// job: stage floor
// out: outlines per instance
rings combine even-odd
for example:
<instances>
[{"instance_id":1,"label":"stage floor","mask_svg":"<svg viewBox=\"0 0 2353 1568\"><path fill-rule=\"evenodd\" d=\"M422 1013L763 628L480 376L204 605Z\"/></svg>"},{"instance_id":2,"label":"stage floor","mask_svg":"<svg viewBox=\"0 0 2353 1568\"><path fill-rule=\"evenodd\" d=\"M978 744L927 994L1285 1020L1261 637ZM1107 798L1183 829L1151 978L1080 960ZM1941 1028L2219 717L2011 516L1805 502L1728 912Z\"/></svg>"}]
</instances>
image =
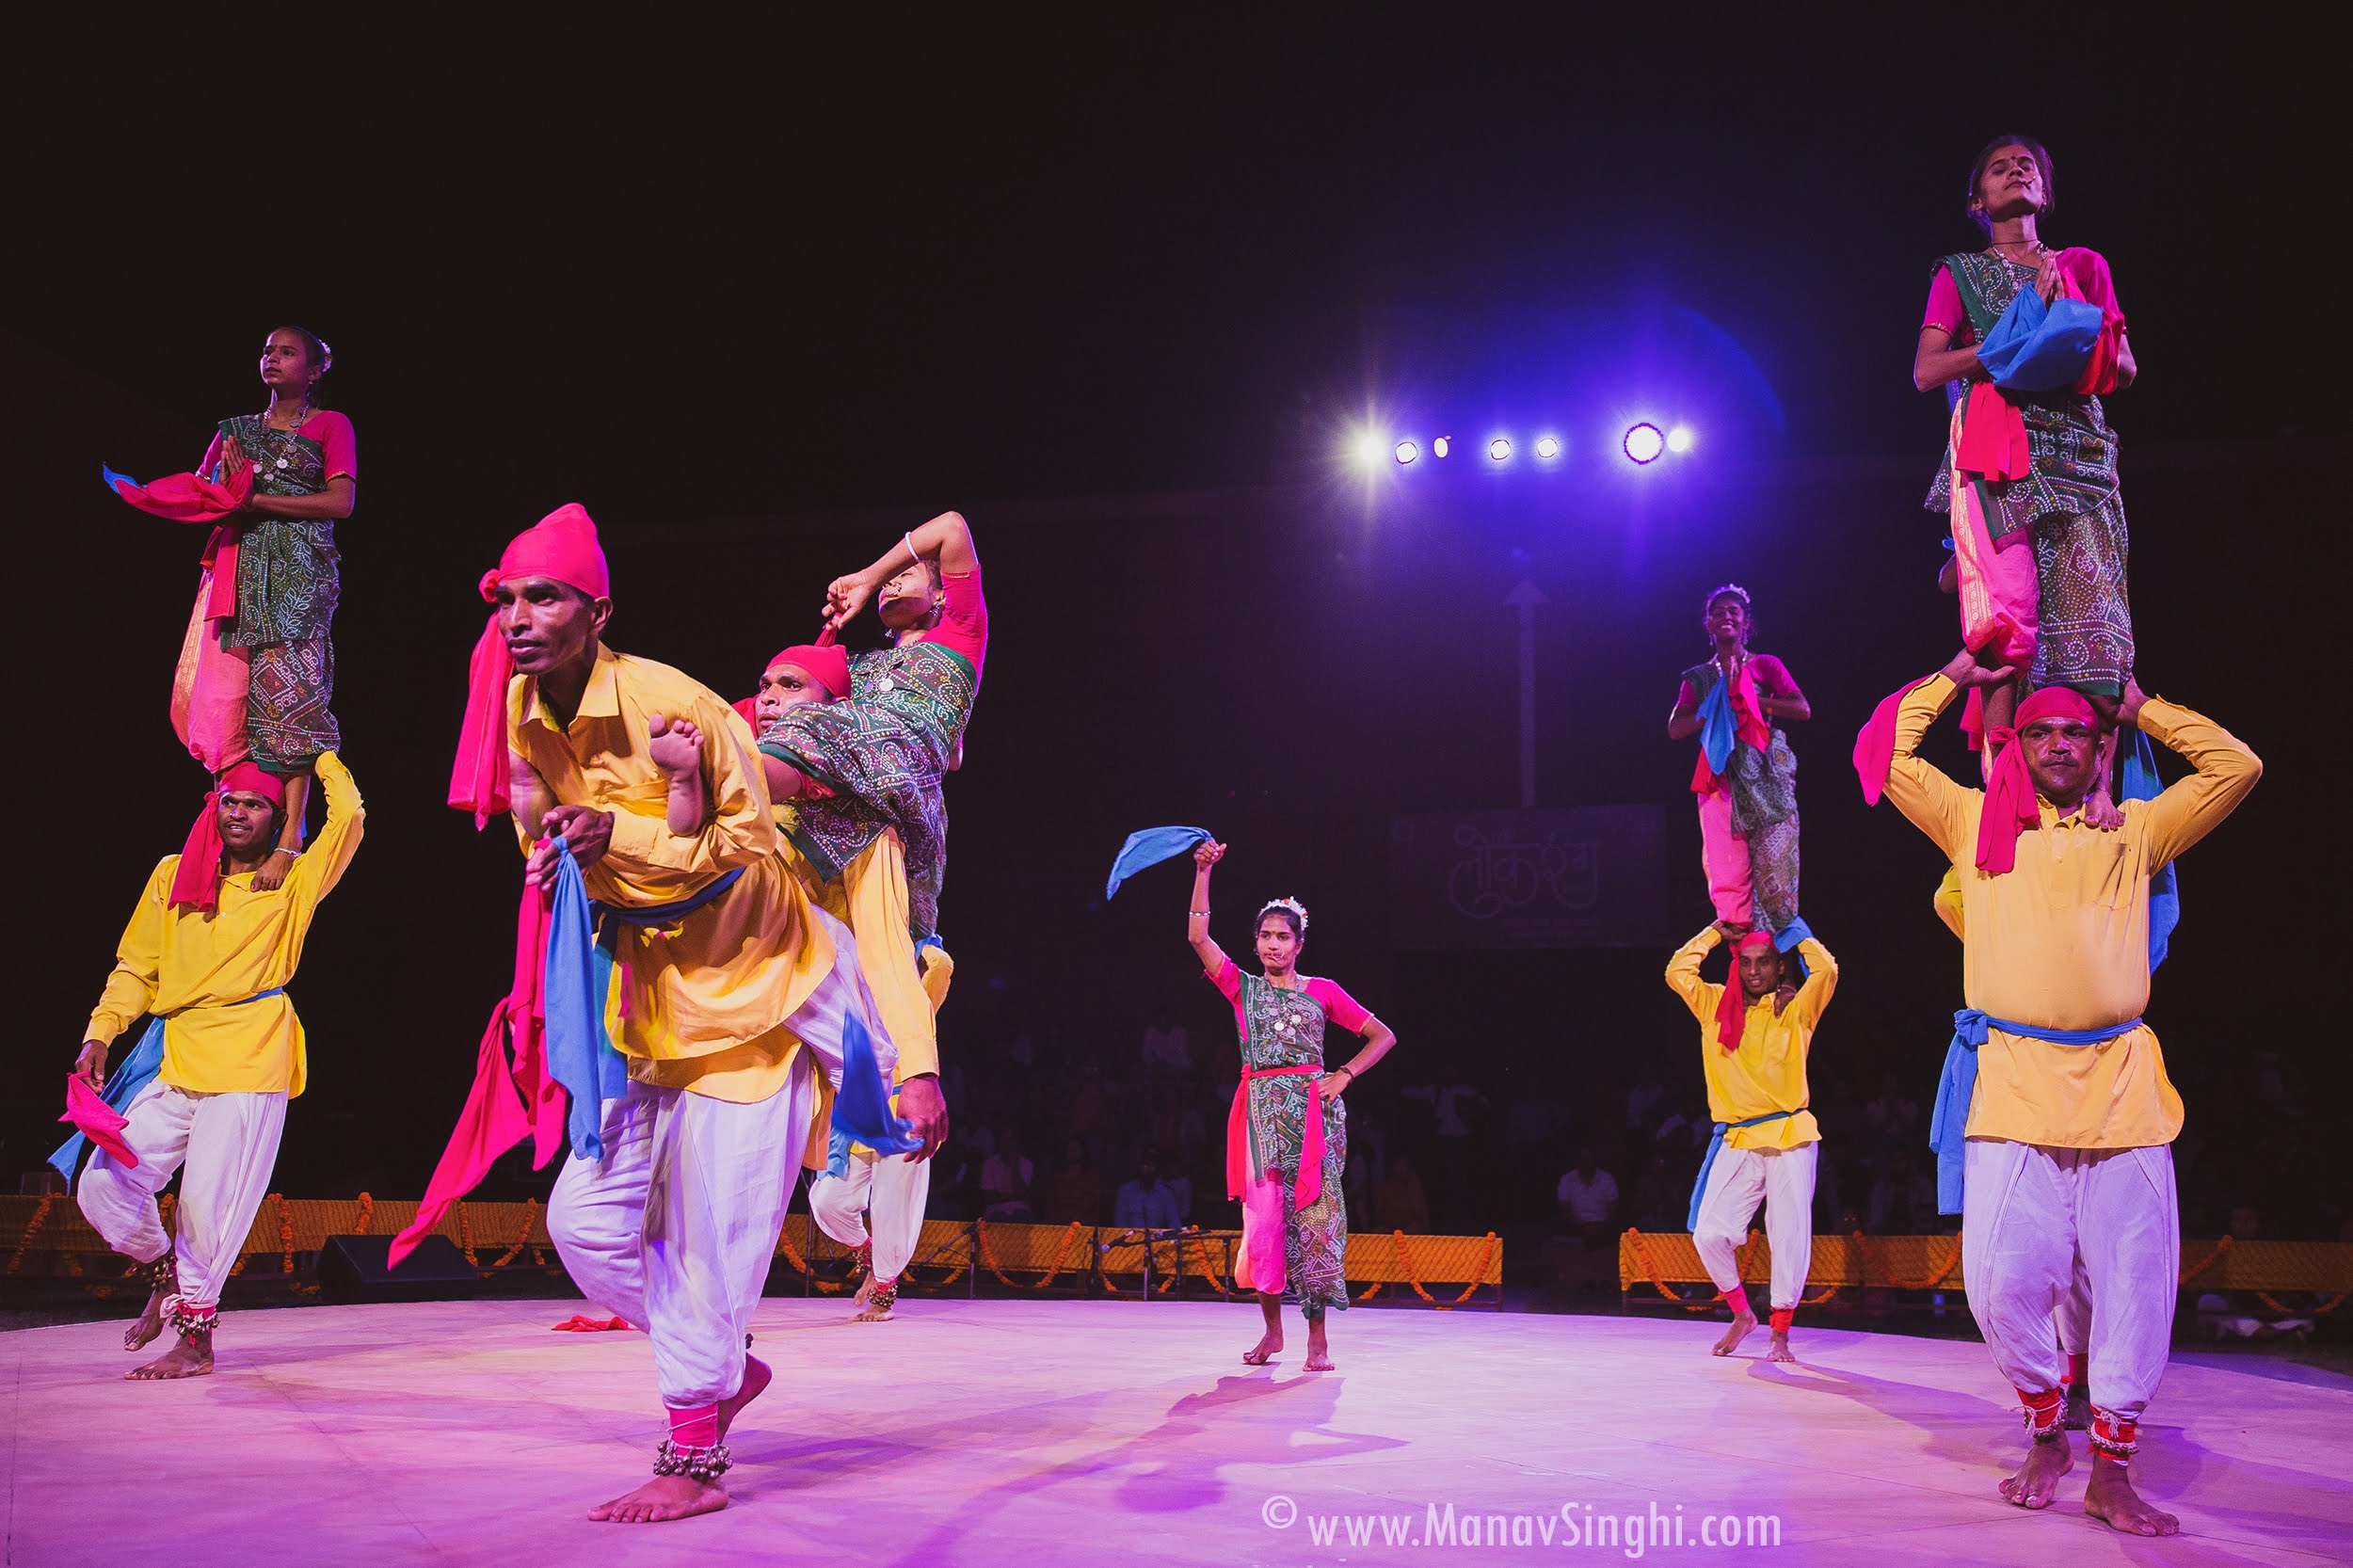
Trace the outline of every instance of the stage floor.
<instances>
[{"instance_id":1,"label":"stage floor","mask_svg":"<svg viewBox=\"0 0 2353 1568\"><path fill-rule=\"evenodd\" d=\"M180 1384L126 1384L118 1322L0 1334L0 1394L8 1407L7 1562L12 1565L689 1563L990 1564L1626 1560L1625 1546L1583 1543L1601 1514L1684 1516L1685 1542L1645 1555L1818 1563L2345 1563L2353 1554L2353 1380L2251 1356L2177 1357L2148 1427L2140 1486L2189 1532L2167 1543L2126 1541L2082 1515L2083 1451L2053 1511L2027 1516L1993 1492L2023 1443L2010 1400L1979 1345L1800 1327L1801 1367L1709 1357L1707 1323L1472 1312L1355 1311L1335 1320L1336 1373L1302 1374L1302 1329L1272 1369L1241 1367L1257 1315L1245 1304L908 1301L890 1325L846 1325L841 1303L765 1301L756 1346L779 1377L735 1430L731 1507L716 1515L650 1528L590 1525L584 1510L643 1478L660 1430L645 1336L549 1333L575 1304L538 1301L286 1309L226 1315L219 1371ZM1701 1516L1777 1516L1782 1545L1702 1546ZM1457 1535L1497 1515L1498 1544L1432 1549L1420 1538L1451 1504ZM1416 1544L1385 1544L1383 1518Z\"/></svg>"}]
</instances>

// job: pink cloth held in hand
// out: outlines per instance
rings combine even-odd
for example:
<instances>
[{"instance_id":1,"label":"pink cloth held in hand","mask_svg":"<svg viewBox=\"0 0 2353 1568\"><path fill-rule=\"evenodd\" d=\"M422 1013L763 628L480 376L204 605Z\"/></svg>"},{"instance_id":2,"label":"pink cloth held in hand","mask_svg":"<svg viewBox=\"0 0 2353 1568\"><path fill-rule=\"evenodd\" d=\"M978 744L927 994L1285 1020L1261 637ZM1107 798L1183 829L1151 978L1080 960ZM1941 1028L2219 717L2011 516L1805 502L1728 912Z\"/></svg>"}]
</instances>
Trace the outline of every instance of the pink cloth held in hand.
<instances>
[{"instance_id":1,"label":"pink cloth held in hand","mask_svg":"<svg viewBox=\"0 0 2353 1568\"><path fill-rule=\"evenodd\" d=\"M101 466L107 485L124 501L143 511L171 520L195 523L220 522L242 509L250 496L252 481L251 466L241 468L225 482L217 483L191 472L167 475L144 486Z\"/></svg>"},{"instance_id":2,"label":"pink cloth held in hand","mask_svg":"<svg viewBox=\"0 0 2353 1568\"><path fill-rule=\"evenodd\" d=\"M125 1168L136 1168L139 1160L120 1136L128 1120L112 1107L79 1076L69 1076L66 1112L57 1119L70 1124Z\"/></svg>"}]
</instances>

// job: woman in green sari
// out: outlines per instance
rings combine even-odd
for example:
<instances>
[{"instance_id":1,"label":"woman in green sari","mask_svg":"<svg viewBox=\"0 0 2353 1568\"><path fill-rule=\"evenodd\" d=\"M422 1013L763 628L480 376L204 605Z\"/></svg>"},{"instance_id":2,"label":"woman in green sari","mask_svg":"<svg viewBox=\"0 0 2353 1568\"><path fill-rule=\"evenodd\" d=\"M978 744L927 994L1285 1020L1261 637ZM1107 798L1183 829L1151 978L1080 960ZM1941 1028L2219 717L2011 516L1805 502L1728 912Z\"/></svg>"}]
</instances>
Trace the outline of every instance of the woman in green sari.
<instances>
[{"instance_id":1,"label":"woman in green sari","mask_svg":"<svg viewBox=\"0 0 2353 1568\"><path fill-rule=\"evenodd\" d=\"M1229 1117L1226 1163L1229 1194L1243 1203L1243 1233L1234 1281L1257 1294L1265 1333L1242 1360L1261 1366L1284 1347L1280 1304L1288 1285L1309 1326L1305 1370L1332 1370L1326 1312L1349 1305L1345 1263L1347 1215L1343 1192L1347 1121L1340 1094L1396 1044L1393 1032L1333 982L1297 972L1308 918L1303 905L1287 898L1264 905L1253 925L1262 975L1243 973L1209 935L1210 873L1226 846L1209 840L1199 844L1187 936L1209 978L1234 1007L1241 1053L1241 1074ZM1351 1063L1327 1072L1323 1063L1327 1021L1364 1037L1365 1045Z\"/></svg>"},{"instance_id":2,"label":"woman in green sari","mask_svg":"<svg viewBox=\"0 0 2353 1568\"><path fill-rule=\"evenodd\" d=\"M235 614L207 621L191 634L215 637L219 651L246 664L243 746L227 745L288 782L279 846L252 877L257 891L280 887L301 848L305 807L314 759L342 743L331 707L334 678L332 622L341 589L334 524L351 516L356 489L356 436L345 415L313 406L317 383L333 362L328 344L303 328L283 326L267 335L259 372L271 400L264 410L222 421L198 472L225 481L249 469L252 486L243 509L215 535L207 564L233 550ZM203 759L218 770L238 759ZM183 685L194 688L193 670L184 667Z\"/></svg>"}]
</instances>

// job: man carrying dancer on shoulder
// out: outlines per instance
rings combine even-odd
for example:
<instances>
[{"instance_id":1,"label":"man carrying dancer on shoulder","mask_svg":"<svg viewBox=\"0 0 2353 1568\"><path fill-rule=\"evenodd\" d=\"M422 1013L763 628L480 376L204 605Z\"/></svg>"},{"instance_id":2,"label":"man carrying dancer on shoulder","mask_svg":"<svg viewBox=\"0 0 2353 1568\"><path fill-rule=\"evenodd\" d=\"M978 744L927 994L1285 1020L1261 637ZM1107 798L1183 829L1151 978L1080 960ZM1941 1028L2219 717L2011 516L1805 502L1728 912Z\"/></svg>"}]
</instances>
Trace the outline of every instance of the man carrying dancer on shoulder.
<instances>
[{"instance_id":1,"label":"man carrying dancer on shoulder","mask_svg":"<svg viewBox=\"0 0 2353 1568\"><path fill-rule=\"evenodd\" d=\"M1700 1259L1734 1311L1733 1322L1712 1350L1718 1356L1730 1355L1757 1323L1740 1278L1737 1254L1762 1198L1771 1258L1769 1361L1791 1362L1788 1332L1809 1273L1819 1129L1810 1112L1807 1066L1812 1038L1837 984L1837 966L1826 948L1795 920L1807 974L1801 984L1790 958L1777 949L1773 933L1720 921L1702 931L1673 956L1665 979L1702 1024L1703 1066L1715 1129L1693 1193L1689 1224ZM1731 969L1722 986L1700 980L1701 963L1721 941L1731 944Z\"/></svg>"},{"instance_id":2,"label":"man carrying dancer on shoulder","mask_svg":"<svg viewBox=\"0 0 2353 1568\"><path fill-rule=\"evenodd\" d=\"M2082 693L2050 685L2020 701L2013 727L1988 737L1997 751L1985 791L1962 787L1914 754L1925 730L1963 688L2010 680L2014 668L1985 669L1967 652L1888 700L1856 749L1867 795L1882 760L1884 792L1960 868L1966 1001L1938 1102L1964 1114L1963 1262L1971 1307L1998 1368L2019 1391L2031 1438L2025 1463L1998 1490L2021 1508L2047 1508L2073 1458L2063 1425L2062 1354L2052 1325L2080 1270L2089 1283L2093 1465L2084 1508L2121 1532L2149 1536L2177 1533L2179 1520L2141 1500L2129 1479L2139 1421L2166 1369L2179 1271L2179 1213L2169 1145L2184 1119L2155 1036L2140 1018L2150 991L2149 879L2227 817L2261 777L2261 762L2244 744L2201 715L2148 696L2128 677L2117 719L2183 754L2197 770L2152 800L2124 803L2122 827L2102 832L2085 820L2103 740L2097 715Z\"/></svg>"},{"instance_id":3,"label":"man carrying dancer on shoulder","mask_svg":"<svg viewBox=\"0 0 2353 1568\"><path fill-rule=\"evenodd\" d=\"M589 1512L593 1520L656 1523L725 1508L728 1424L770 1382L771 1369L746 1353L746 1336L811 1127L824 1112L819 1073L839 1074L843 1033L853 1017L867 1027L885 1066L894 1059L844 928L810 904L784 861L747 728L718 696L673 668L611 650L600 640L612 611L605 560L586 512L567 505L515 540L483 588L496 605L489 660L477 650L478 682L502 647L519 679L504 688L512 808L534 883L553 887L569 854L601 919L622 922L606 936L619 1004L605 1007L627 1076L607 1094L584 1154L579 1137L549 1200L549 1234L583 1293L648 1328L669 1426L650 1482ZM683 792L707 808L696 833L677 834L663 814ZM691 754L696 783L678 789L680 758ZM935 1146L940 1130L915 1116L917 1133Z\"/></svg>"},{"instance_id":4,"label":"man carrying dancer on shoulder","mask_svg":"<svg viewBox=\"0 0 2353 1568\"><path fill-rule=\"evenodd\" d=\"M967 520L948 511L912 530L871 567L829 584L824 614L828 639L872 601L893 641L889 648L851 656L829 641L785 649L769 662L756 710L762 764L791 860L812 899L853 929L866 975L900 1051L896 1088L902 1115L916 1119L915 1106L946 1127L937 1081L936 1016L953 968L937 935L947 823L942 782L961 762L962 744L985 660L989 626L976 552ZM889 1318L899 1275L919 1242L931 1174L926 1158L877 1154L837 1134L810 1191L812 1213L830 1237L860 1249L867 1270L859 1290L860 1321ZM857 1215L872 1204L872 1239Z\"/></svg>"},{"instance_id":5,"label":"man carrying dancer on shoulder","mask_svg":"<svg viewBox=\"0 0 2353 1568\"><path fill-rule=\"evenodd\" d=\"M110 1085L127 1121L117 1135L136 1162L99 1150L81 1175L80 1209L111 1247L134 1259L152 1287L147 1305L125 1336L125 1350L139 1350L171 1326L178 1337L172 1350L126 1375L140 1380L200 1377L214 1370L214 1336L220 1294L268 1187L289 1101L306 1087L307 1049L304 1028L284 990L296 972L317 905L337 884L360 843L365 812L350 775L331 749L314 760L329 814L320 834L267 889L255 877L283 839L286 780L248 760L231 767L209 796L183 852L158 863L120 940L117 964L89 1022L74 1072L93 1092L104 1082L109 1044L143 1013L155 1020ZM175 1237L165 1235L156 1196L177 1170L183 1173ZM70 1171L74 1141L58 1155Z\"/></svg>"}]
</instances>

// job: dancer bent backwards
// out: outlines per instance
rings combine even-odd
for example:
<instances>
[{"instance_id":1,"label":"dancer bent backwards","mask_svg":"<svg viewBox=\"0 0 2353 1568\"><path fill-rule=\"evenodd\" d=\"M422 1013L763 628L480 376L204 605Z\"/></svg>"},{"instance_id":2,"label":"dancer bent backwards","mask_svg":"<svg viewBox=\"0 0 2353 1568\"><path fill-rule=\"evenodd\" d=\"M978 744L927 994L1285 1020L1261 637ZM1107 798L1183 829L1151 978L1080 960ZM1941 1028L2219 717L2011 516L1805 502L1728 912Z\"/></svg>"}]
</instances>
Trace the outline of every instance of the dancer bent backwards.
<instances>
[{"instance_id":1,"label":"dancer bent backwards","mask_svg":"<svg viewBox=\"0 0 2353 1568\"><path fill-rule=\"evenodd\" d=\"M1702 750L1692 781L1702 828L1704 868L1720 921L1778 933L1798 917L1800 872L1799 818L1794 790L1795 760L1776 719L1809 720L1811 707L1780 660L1748 651L1755 622L1749 594L1737 584L1724 584L1708 595L1703 624L1715 648L1710 659L1686 671L1667 726L1671 739L1702 738Z\"/></svg>"},{"instance_id":2,"label":"dancer bent backwards","mask_svg":"<svg viewBox=\"0 0 2353 1568\"><path fill-rule=\"evenodd\" d=\"M507 689L505 730L514 814L534 882L552 886L566 843L596 904L628 913L611 940L616 974L605 1024L627 1064L626 1081L603 1103L595 1151L568 1157L549 1201L549 1233L582 1292L648 1329L669 1427L650 1482L590 1511L591 1519L635 1523L676 1519L725 1507L726 1434L734 1416L769 1384L770 1368L745 1353L745 1339L811 1126L823 1112L818 1073L838 1074L844 1020L860 1016L888 1063L890 1047L858 973L849 933L808 903L783 861L747 727L713 694L671 667L612 651L600 640L612 610L605 562L586 512L568 505L516 539L484 588L496 604L494 631L518 677ZM695 836L672 834L664 816L673 791L654 748L681 720L699 742L709 820Z\"/></svg>"},{"instance_id":3,"label":"dancer bent backwards","mask_svg":"<svg viewBox=\"0 0 2353 1568\"><path fill-rule=\"evenodd\" d=\"M866 569L829 584L825 614L828 632L840 630L871 601L894 640L890 647L851 659L849 701L792 706L760 731L774 799L802 797L792 839L825 882L840 876L888 829L896 828L903 847L908 925L917 940L936 936L944 873L947 822L941 787L945 775L960 765L962 745L985 663L988 625L979 564L967 520L952 511L927 520Z\"/></svg>"},{"instance_id":4,"label":"dancer bent backwards","mask_svg":"<svg viewBox=\"0 0 2353 1568\"><path fill-rule=\"evenodd\" d=\"M2049 153L2033 138L2005 135L1981 149L1968 176L1967 214L1988 240L1986 249L1945 256L1937 263L1915 351L1913 380L1919 391L1945 388L1951 411L1948 447L1925 505L1950 514L1951 572L1960 596L1964 640L1987 664L2009 664L2025 673L2027 690L2056 684L2080 691L2111 721L2133 664L2135 640L2127 587L2129 538L2119 477L2117 436L2105 424L2100 394L2129 387L2137 370L2105 257L2085 247L2045 248L2038 225L2053 208L2054 176ZM2045 305L2063 297L2100 306L2105 327L2073 384L2037 391L1996 387L1977 352L2020 295L2031 290ZM2096 826L2114 826L2112 746L2104 746L2086 816ZM2019 690L2004 685L1984 694L1986 729L2009 728Z\"/></svg>"},{"instance_id":5,"label":"dancer bent backwards","mask_svg":"<svg viewBox=\"0 0 2353 1568\"><path fill-rule=\"evenodd\" d=\"M904 854L898 827L889 824L834 878L823 879L794 839L800 813L814 802L780 798L773 811L786 838L784 855L811 898L852 929L866 975L885 1021L900 1048L894 1095L901 1113L920 1103L944 1130L947 1119L937 1086L935 1016L949 986L953 966L935 937L919 955L910 931ZM898 1278L918 1246L928 1195L931 1162L916 1154L880 1154L836 1128L829 1134L824 1166L810 1177L811 1215L827 1235L859 1252L864 1273L856 1291L857 1321L888 1321L895 1304ZM768 663L753 712L764 729L796 708L832 703L846 697L852 684L848 657L837 645L805 645L782 650ZM777 758L762 755L772 785L797 791L806 781ZM795 741L821 758L833 776L846 776L822 748L824 727L807 727ZM872 1236L860 1218L872 1206Z\"/></svg>"},{"instance_id":6,"label":"dancer bent backwards","mask_svg":"<svg viewBox=\"0 0 2353 1568\"><path fill-rule=\"evenodd\" d=\"M1801 984L1791 964L1768 935L1719 921L1678 949L1666 969L1666 980L1701 1023L1703 1064L1715 1130L1693 1196L1689 1224L1698 1256L1733 1309L1733 1321L1712 1352L1728 1356L1758 1323L1739 1275L1736 1254L1762 1198L1771 1258L1769 1361L1793 1362L1787 1336L1810 1270L1813 1205L1820 1132L1809 1110L1807 1065L1813 1035L1836 986L1837 966L1826 948L1807 933L1797 945L1809 971ZM1723 986L1700 980L1701 963L1721 941L1732 942L1732 968Z\"/></svg>"},{"instance_id":7,"label":"dancer bent backwards","mask_svg":"<svg viewBox=\"0 0 2353 1568\"><path fill-rule=\"evenodd\" d=\"M1346 1159L1345 1089L1395 1046L1394 1032L1328 979L1303 977L1296 968L1308 919L1303 906L1288 898L1265 904L1255 920L1255 943L1264 974L1245 975L1209 936L1210 875L1226 846L1206 841L1194 847L1195 875L1187 935L1209 977L1234 1006L1241 1054L1241 1075L1227 1128L1226 1168L1229 1194L1243 1203L1243 1234L1235 1282L1257 1292L1266 1326L1261 1340L1242 1356L1250 1365L1263 1365L1283 1347L1280 1307L1286 1283L1296 1296L1308 1327L1307 1370L1331 1370L1326 1311L1349 1306L1345 1264L1347 1216L1342 1186ZM1326 1073L1323 1044L1327 1020L1364 1037L1365 1046L1352 1062Z\"/></svg>"},{"instance_id":8,"label":"dancer bent backwards","mask_svg":"<svg viewBox=\"0 0 2353 1568\"><path fill-rule=\"evenodd\" d=\"M2089 1431L2092 1424L2089 1389L2089 1351L2092 1312L2089 1278L2078 1255L2068 1294L2054 1312L2053 1329L2063 1366L2061 1387L2065 1399L2061 1425L2069 1432ZM1965 916L1958 868L1949 868L1940 884L1933 902L1937 916L1957 937L1965 937Z\"/></svg>"},{"instance_id":9,"label":"dancer bent backwards","mask_svg":"<svg viewBox=\"0 0 2353 1568\"><path fill-rule=\"evenodd\" d=\"M184 852L159 862L121 938L116 966L90 1019L74 1072L96 1090L104 1079L109 1044L144 1012L155 1019L123 1068L119 1092L144 1073L153 1076L129 1101L120 1138L137 1160L130 1166L103 1150L93 1154L77 1189L81 1210L108 1244L142 1265L152 1287L146 1307L124 1337L127 1351L145 1347L169 1323L179 1336L171 1351L127 1374L136 1380L200 1376L212 1371L218 1299L268 1186L289 1100L303 1092L307 1078L306 1032L283 988L294 978L318 903L335 887L360 842L364 812L350 776L331 750L314 759L329 815L317 840L271 888L260 888L258 871L280 841L285 781L249 762L232 767L209 798ZM155 1194L183 1170L175 1239L166 1237ZM72 1144L59 1152L70 1169Z\"/></svg>"},{"instance_id":10,"label":"dancer bent backwards","mask_svg":"<svg viewBox=\"0 0 2353 1568\"><path fill-rule=\"evenodd\" d=\"M2019 1391L2032 1436L2024 1464L1999 1489L2025 1509L2047 1508L2073 1458L2062 1423L2061 1363L2053 1313L2071 1298L2078 1266L2089 1283L2093 1467L2085 1510L2128 1534L2174 1534L2179 1521L2141 1500L2129 1479L2139 1420L2164 1372L2179 1275L2179 1218L2169 1145L2184 1119L2155 1036L2140 1019L2149 993L2149 877L2219 824L2259 780L2262 766L2250 749L2205 717L2145 695L2127 678L2118 718L2185 755L2197 770L2150 801L2125 802L2121 830L2095 831L2082 815L2095 776L2099 724L2089 700L2066 687L2045 687L2018 705L2015 736L2002 732L1988 790L1965 789L1914 755L1922 735L1961 689L2010 680L2011 668L1986 669L1967 650L1898 697L1885 793L1959 868L1964 915L1965 1044L1948 1058L1948 1075L1976 1063L1965 1117L1964 1260L1971 1307L1998 1368Z\"/></svg>"}]
</instances>

